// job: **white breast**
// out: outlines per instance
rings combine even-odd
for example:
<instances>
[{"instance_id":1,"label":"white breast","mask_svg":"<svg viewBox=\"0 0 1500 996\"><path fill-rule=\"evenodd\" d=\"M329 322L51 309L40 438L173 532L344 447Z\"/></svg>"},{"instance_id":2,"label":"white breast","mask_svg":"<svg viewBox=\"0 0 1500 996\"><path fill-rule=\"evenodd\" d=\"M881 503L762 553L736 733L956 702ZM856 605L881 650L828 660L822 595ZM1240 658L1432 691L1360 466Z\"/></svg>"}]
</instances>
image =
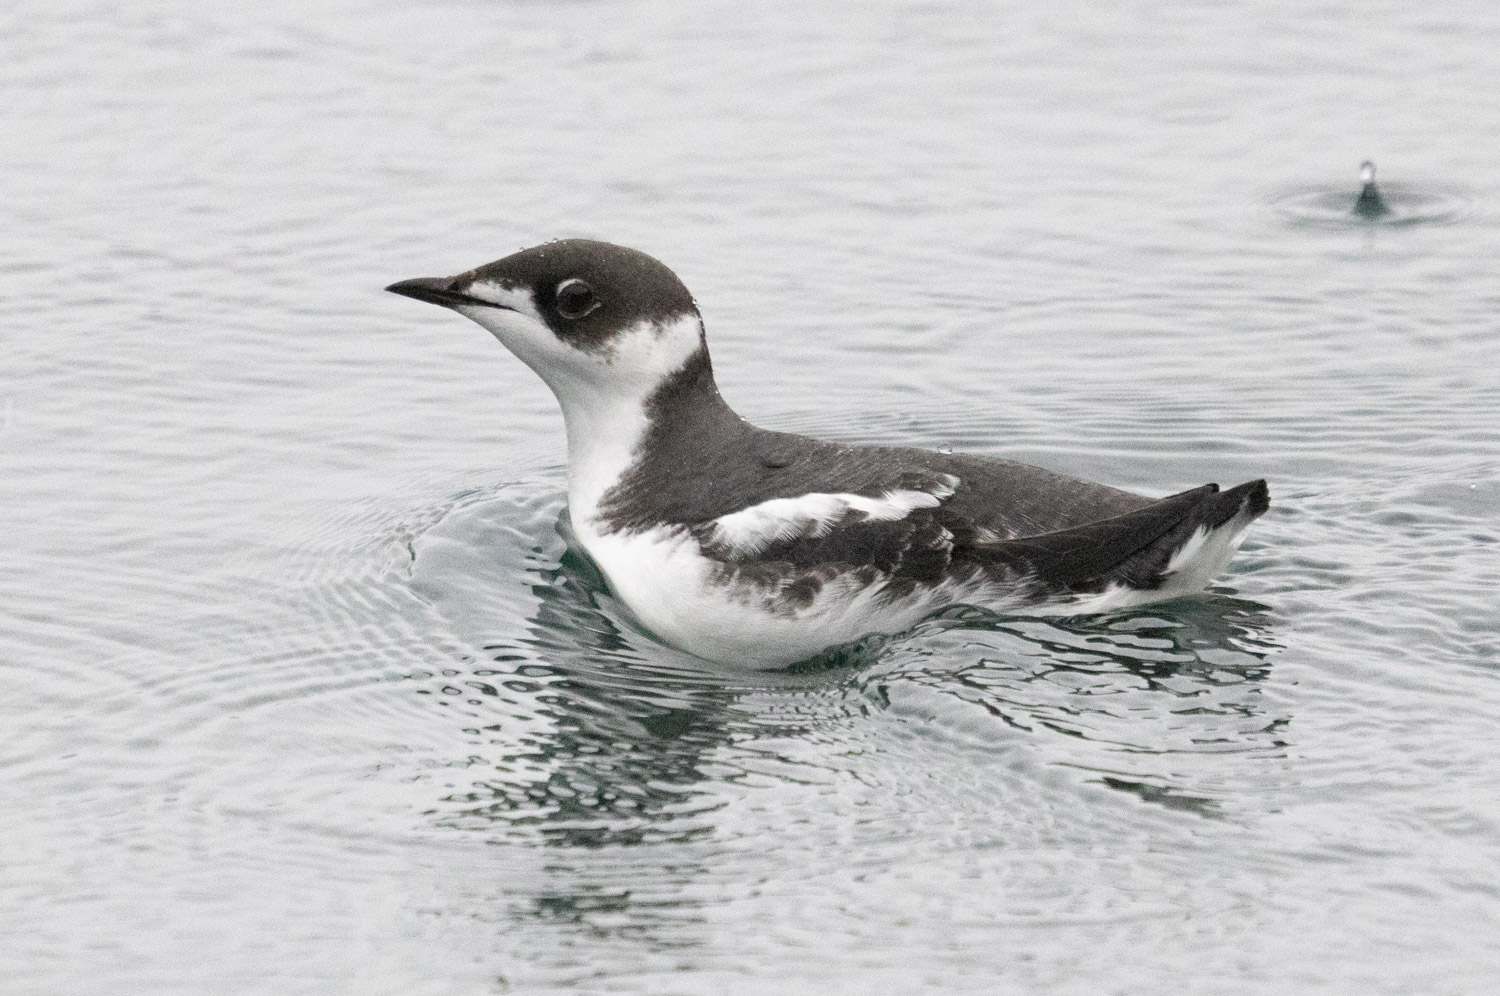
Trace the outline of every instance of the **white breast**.
<instances>
[{"instance_id":1,"label":"white breast","mask_svg":"<svg viewBox=\"0 0 1500 996\"><path fill-rule=\"evenodd\" d=\"M962 601L996 602L1000 595L988 586L945 583L892 603L850 575L828 580L808 605L792 607L779 597L776 585L750 580L736 580L723 564L703 555L699 542L685 526L662 527L641 533L599 533L592 523L574 522L574 531L582 545L606 574L616 595L636 615L641 625L662 641L707 659L756 668L781 667L813 656L830 646L852 641L871 633L902 632L944 605Z\"/></svg>"}]
</instances>

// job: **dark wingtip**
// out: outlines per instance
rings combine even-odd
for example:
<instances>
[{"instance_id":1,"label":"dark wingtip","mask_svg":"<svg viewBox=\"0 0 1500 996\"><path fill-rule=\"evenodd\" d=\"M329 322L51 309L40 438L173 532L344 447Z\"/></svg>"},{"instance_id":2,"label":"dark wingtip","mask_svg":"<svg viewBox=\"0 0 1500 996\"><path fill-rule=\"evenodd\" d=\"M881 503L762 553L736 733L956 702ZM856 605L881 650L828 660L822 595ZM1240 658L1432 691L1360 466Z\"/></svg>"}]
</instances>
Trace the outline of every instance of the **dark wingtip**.
<instances>
[{"instance_id":1,"label":"dark wingtip","mask_svg":"<svg viewBox=\"0 0 1500 996\"><path fill-rule=\"evenodd\" d=\"M1269 490L1265 479L1258 479L1238 486L1230 490L1226 495L1236 495L1240 497L1244 508L1253 518L1258 517L1267 511L1270 505Z\"/></svg>"}]
</instances>

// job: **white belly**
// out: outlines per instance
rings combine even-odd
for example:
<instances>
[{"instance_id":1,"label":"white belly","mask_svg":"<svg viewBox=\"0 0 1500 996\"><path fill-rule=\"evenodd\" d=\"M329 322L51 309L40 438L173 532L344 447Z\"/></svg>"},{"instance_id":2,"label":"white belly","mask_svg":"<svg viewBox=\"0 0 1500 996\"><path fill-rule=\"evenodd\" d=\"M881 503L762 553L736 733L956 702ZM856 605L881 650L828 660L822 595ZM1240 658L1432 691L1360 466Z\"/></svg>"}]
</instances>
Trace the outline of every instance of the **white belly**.
<instances>
[{"instance_id":1,"label":"white belly","mask_svg":"<svg viewBox=\"0 0 1500 996\"><path fill-rule=\"evenodd\" d=\"M648 631L670 645L709 660L755 668L775 668L805 660L825 649L871 634L901 633L942 607L963 602L996 611L1048 615L1110 612L1173 598L1199 590L1224 568L1238 545L1251 518L1244 513L1215 530L1195 533L1173 557L1163 585L1143 591L1115 585L1100 593L1066 597L1038 604L1020 595L1015 587L996 583L946 582L895 600L882 597L879 585L870 586L849 575L826 582L807 605L790 603L775 585L750 580L726 580L722 564L703 555L700 544L685 527L663 527L640 533L598 533L589 522L574 533L608 579L616 595Z\"/></svg>"},{"instance_id":2,"label":"white belly","mask_svg":"<svg viewBox=\"0 0 1500 996\"><path fill-rule=\"evenodd\" d=\"M808 659L824 649L874 633L896 633L909 628L940 607L965 599L959 585L943 585L893 603L880 597L877 590L848 577L827 582L807 606L790 606L771 585L747 581L726 583L718 563L704 556L696 539L684 529L664 527L639 534L599 533L575 526L577 538L606 575L617 597L636 615L643 626L666 643L706 659L755 668L775 668Z\"/></svg>"}]
</instances>

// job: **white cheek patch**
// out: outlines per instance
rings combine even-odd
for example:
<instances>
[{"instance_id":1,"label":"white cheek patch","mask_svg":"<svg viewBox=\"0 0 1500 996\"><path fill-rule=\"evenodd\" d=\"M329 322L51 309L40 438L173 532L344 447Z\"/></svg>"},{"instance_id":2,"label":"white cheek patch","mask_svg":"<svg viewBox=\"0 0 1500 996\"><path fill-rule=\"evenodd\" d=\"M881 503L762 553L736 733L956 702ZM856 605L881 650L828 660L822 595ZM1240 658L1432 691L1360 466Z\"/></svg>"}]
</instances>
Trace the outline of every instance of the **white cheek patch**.
<instances>
[{"instance_id":1,"label":"white cheek patch","mask_svg":"<svg viewBox=\"0 0 1500 996\"><path fill-rule=\"evenodd\" d=\"M563 351L564 346L544 323L527 311L505 307L490 307L479 305L459 304L454 307L455 311L486 329L511 352L546 378L547 369L557 362L550 358Z\"/></svg>"},{"instance_id":2,"label":"white cheek patch","mask_svg":"<svg viewBox=\"0 0 1500 996\"><path fill-rule=\"evenodd\" d=\"M944 474L945 480L928 490L903 489L887 491L876 497L842 493L810 493L795 497L769 500L718 518L706 524L706 542L717 550L730 556L756 556L773 543L800 538L820 538L856 516L861 521L897 521L920 508L935 508L954 492L959 480Z\"/></svg>"},{"instance_id":3,"label":"white cheek patch","mask_svg":"<svg viewBox=\"0 0 1500 996\"><path fill-rule=\"evenodd\" d=\"M480 304L457 304L454 310L483 327L516 355L540 373L549 355L556 352L560 343L540 315L529 289L513 288L487 281L474 281L463 288L463 294L495 306L491 307Z\"/></svg>"},{"instance_id":4,"label":"white cheek patch","mask_svg":"<svg viewBox=\"0 0 1500 996\"><path fill-rule=\"evenodd\" d=\"M630 371L646 375L655 380L668 376L681 368L693 354L703 347L703 330L701 319L695 314L688 314L666 323L638 322L617 332L598 346L595 351L606 363L622 372Z\"/></svg>"},{"instance_id":5,"label":"white cheek patch","mask_svg":"<svg viewBox=\"0 0 1500 996\"><path fill-rule=\"evenodd\" d=\"M487 281L473 281L461 292L481 301L518 312L537 321L542 321L540 314L537 310L530 290L523 288L513 288Z\"/></svg>"}]
</instances>

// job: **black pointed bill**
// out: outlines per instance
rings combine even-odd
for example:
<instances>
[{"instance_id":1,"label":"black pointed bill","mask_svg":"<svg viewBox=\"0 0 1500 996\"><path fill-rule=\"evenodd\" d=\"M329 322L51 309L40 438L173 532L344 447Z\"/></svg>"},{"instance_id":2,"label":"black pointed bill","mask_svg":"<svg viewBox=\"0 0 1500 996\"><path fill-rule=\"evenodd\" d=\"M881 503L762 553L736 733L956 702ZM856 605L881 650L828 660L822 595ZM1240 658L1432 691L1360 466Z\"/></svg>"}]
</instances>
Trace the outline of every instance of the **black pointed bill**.
<instances>
[{"instance_id":1,"label":"black pointed bill","mask_svg":"<svg viewBox=\"0 0 1500 996\"><path fill-rule=\"evenodd\" d=\"M450 277L443 278L416 278L397 282L385 288L387 291L422 301L447 307L474 306L501 308L505 306L478 298L453 288L456 279Z\"/></svg>"}]
</instances>

